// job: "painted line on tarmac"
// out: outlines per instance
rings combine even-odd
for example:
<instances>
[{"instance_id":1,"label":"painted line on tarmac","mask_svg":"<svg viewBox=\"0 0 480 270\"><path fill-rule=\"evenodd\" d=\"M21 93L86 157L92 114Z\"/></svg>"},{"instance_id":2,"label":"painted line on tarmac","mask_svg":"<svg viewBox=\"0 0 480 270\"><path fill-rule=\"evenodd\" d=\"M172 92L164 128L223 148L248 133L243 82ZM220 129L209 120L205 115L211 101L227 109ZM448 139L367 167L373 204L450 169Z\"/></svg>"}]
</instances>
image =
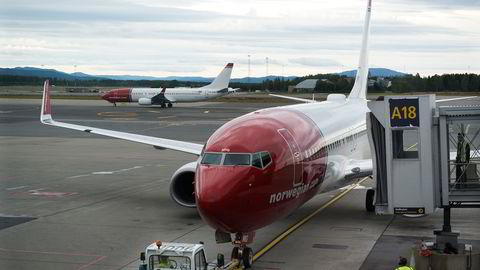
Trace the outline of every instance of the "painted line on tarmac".
<instances>
[{"instance_id":1,"label":"painted line on tarmac","mask_svg":"<svg viewBox=\"0 0 480 270\"><path fill-rule=\"evenodd\" d=\"M99 112L98 111L97 116L108 117L125 118L129 118L136 117L137 115L137 113L133 112Z\"/></svg>"},{"instance_id":2,"label":"painted line on tarmac","mask_svg":"<svg viewBox=\"0 0 480 270\"><path fill-rule=\"evenodd\" d=\"M18 187L14 187L6 188L6 190L10 191L11 190L15 190L22 189L27 187L29 186L16 186Z\"/></svg>"},{"instance_id":3,"label":"painted line on tarmac","mask_svg":"<svg viewBox=\"0 0 480 270\"><path fill-rule=\"evenodd\" d=\"M369 177L365 177L336 196L309 215L296 223L286 230L279 235L269 243L259 250L253 257L253 261L257 260L264 255L279 243L310 220L317 214L325 209L343 197L359 185Z\"/></svg>"},{"instance_id":4,"label":"painted line on tarmac","mask_svg":"<svg viewBox=\"0 0 480 270\"><path fill-rule=\"evenodd\" d=\"M90 172L92 173L78 175L67 177L67 179L74 179L91 176L94 175L112 175L118 173L120 173L132 170L144 168L145 166L149 166L151 165L147 165L143 166L135 166L133 167L116 170L110 171L104 171Z\"/></svg>"}]
</instances>

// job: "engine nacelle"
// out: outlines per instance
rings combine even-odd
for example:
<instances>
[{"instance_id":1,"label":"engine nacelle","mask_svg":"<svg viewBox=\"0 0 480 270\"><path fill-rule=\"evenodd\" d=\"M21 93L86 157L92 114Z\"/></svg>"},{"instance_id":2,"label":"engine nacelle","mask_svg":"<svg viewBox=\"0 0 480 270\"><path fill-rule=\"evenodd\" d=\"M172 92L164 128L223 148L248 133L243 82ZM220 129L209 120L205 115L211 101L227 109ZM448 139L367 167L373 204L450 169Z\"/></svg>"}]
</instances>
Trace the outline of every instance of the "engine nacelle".
<instances>
[{"instance_id":1,"label":"engine nacelle","mask_svg":"<svg viewBox=\"0 0 480 270\"><path fill-rule=\"evenodd\" d=\"M140 106L141 105L151 105L152 103L151 99L149 98L139 98L138 102Z\"/></svg>"},{"instance_id":2,"label":"engine nacelle","mask_svg":"<svg viewBox=\"0 0 480 270\"><path fill-rule=\"evenodd\" d=\"M181 167L173 174L170 185L170 194L173 200L177 203L183 206L192 208L196 208L195 196L194 191L195 187L194 185L197 162L191 162L186 164Z\"/></svg>"}]
</instances>

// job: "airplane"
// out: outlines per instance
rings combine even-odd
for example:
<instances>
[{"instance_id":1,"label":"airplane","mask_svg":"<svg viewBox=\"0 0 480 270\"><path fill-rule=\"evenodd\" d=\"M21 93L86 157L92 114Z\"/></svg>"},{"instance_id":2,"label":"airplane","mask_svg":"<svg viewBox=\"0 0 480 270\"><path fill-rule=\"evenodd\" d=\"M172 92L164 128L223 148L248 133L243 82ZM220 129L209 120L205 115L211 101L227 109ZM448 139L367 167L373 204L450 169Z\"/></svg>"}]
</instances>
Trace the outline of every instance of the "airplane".
<instances>
[{"instance_id":1,"label":"airplane","mask_svg":"<svg viewBox=\"0 0 480 270\"><path fill-rule=\"evenodd\" d=\"M368 42L372 0L368 0L358 69L354 85L348 97L342 94L328 94L326 101L318 102L307 99L296 99L304 103L299 104L261 109L244 115L227 122L212 134L205 144L194 143L103 129L53 121L49 81L45 82L40 122L49 125L117 138L150 145L157 149L168 149L196 155L197 159L180 167L172 176L169 189L172 199L181 206L196 208L204 221L215 229L215 238L217 243L233 243L232 257L241 260L247 269L253 262L253 251L248 245L254 241L256 231L290 214L317 194L341 188L350 185L361 178L372 175L373 167L366 127L366 114L368 110L366 97L368 72ZM367 191L365 203L367 211L373 211L374 189Z\"/></svg>"},{"instance_id":2,"label":"airplane","mask_svg":"<svg viewBox=\"0 0 480 270\"><path fill-rule=\"evenodd\" d=\"M173 88L162 88L160 92L158 88L125 88L113 89L108 91L102 95L102 99L106 100L116 106L116 103L121 102L136 102L140 105L159 105L163 108L168 107L173 107L172 103L181 102L192 102L201 101L218 97L228 94L237 90L228 87L233 67L233 63L228 63L212 83L202 87L196 88L181 87Z\"/></svg>"}]
</instances>

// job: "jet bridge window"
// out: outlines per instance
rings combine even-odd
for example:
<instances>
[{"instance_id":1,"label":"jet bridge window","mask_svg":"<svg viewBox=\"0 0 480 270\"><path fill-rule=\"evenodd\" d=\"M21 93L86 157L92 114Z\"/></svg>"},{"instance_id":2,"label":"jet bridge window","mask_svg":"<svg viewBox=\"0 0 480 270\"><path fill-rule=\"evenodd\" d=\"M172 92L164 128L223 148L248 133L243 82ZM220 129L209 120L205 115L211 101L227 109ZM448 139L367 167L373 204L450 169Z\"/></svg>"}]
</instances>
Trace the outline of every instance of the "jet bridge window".
<instances>
[{"instance_id":1,"label":"jet bridge window","mask_svg":"<svg viewBox=\"0 0 480 270\"><path fill-rule=\"evenodd\" d=\"M250 161L251 155L249 154L226 154L225 157L223 165L250 165Z\"/></svg>"},{"instance_id":2,"label":"jet bridge window","mask_svg":"<svg viewBox=\"0 0 480 270\"><path fill-rule=\"evenodd\" d=\"M221 163L223 154L221 153L205 153L201 162L201 164L210 165L220 165Z\"/></svg>"},{"instance_id":3,"label":"jet bridge window","mask_svg":"<svg viewBox=\"0 0 480 270\"><path fill-rule=\"evenodd\" d=\"M392 130L392 135L393 157L395 159L414 159L418 158L418 153L419 133L418 129L402 129Z\"/></svg>"}]
</instances>

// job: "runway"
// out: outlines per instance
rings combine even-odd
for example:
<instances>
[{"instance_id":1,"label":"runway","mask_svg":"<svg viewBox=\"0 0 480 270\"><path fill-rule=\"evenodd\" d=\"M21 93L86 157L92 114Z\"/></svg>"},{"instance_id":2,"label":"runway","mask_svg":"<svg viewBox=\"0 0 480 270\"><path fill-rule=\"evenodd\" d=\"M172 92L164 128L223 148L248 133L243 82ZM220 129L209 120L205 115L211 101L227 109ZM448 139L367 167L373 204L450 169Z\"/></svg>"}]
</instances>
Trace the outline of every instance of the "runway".
<instances>
[{"instance_id":1,"label":"runway","mask_svg":"<svg viewBox=\"0 0 480 270\"><path fill-rule=\"evenodd\" d=\"M213 260L219 252L230 258L231 244L216 245L214 238L214 231L202 221L195 209L184 208L174 203L169 194L169 180L174 171L184 164L195 160L195 156L168 150L157 150L152 147L43 125L39 123L40 100L0 100L0 269L138 269L140 252L150 243L156 240L183 242L205 242L208 260ZM442 216L440 211L426 218L416 219L388 216L378 216L364 211L365 189L361 186L314 216L311 220L257 260L253 269L393 269L399 255L408 256L405 252L410 244L418 238L433 238L433 229L441 226ZM258 109L273 106L265 103L227 103L209 102L178 105L171 109L130 105L114 107L102 101L54 101L54 119L67 122L172 139L204 143L215 130L230 119ZM283 231L310 214L343 190L339 190L316 197L289 216L257 232L253 250L258 251ZM452 212L453 227L461 230L461 237L480 247L480 210L457 209ZM479 104L479 98L468 101L454 101L449 104ZM362 184L369 187L373 181L367 180Z\"/></svg>"}]
</instances>

